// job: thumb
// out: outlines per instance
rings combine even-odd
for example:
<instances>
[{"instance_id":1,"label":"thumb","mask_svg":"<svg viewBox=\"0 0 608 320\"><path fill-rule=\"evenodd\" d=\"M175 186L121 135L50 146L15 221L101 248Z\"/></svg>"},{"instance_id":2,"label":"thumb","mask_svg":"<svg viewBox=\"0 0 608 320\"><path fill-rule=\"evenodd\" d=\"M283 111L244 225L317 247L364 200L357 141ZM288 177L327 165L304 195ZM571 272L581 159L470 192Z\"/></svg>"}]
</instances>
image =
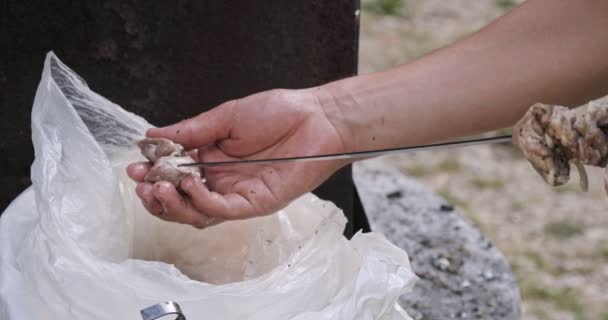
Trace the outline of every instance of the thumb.
<instances>
[{"instance_id":1,"label":"thumb","mask_svg":"<svg viewBox=\"0 0 608 320\"><path fill-rule=\"evenodd\" d=\"M150 138L166 138L184 146L188 150L209 145L219 140L229 138L232 127L232 117L234 106L236 101L229 101L215 108L191 118L183 120L175 124L159 128L152 128L147 131L146 135Z\"/></svg>"}]
</instances>

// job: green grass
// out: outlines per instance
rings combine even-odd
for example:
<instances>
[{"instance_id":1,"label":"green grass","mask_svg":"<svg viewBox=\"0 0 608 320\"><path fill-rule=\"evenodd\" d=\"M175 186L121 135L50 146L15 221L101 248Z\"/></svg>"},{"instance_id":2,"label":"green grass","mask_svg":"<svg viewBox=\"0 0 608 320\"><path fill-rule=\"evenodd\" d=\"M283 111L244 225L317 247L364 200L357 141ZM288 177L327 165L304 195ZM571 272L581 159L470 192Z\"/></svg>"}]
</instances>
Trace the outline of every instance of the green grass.
<instances>
[{"instance_id":1,"label":"green grass","mask_svg":"<svg viewBox=\"0 0 608 320\"><path fill-rule=\"evenodd\" d=\"M562 273L558 268L551 264L545 261L543 257L539 254L537 252L529 251L525 251L523 254L526 258L532 262L537 269L541 271L546 272L554 276L558 276Z\"/></svg>"},{"instance_id":2,"label":"green grass","mask_svg":"<svg viewBox=\"0 0 608 320\"><path fill-rule=\"evenodd\" d=\"M523 283L520 287L522 295L526 300L531 299L548 301L551 300L552 294L547 288L534 284L529 284L523 285Z\"/></svg>"},{"instance_id":3,"label":"green grass","mask_svg":"<svg viewBox=\"0 0 608 320\"><path fill-rule=\"evenodd\" d=\"M444 188L437 189L436 193L446 200L449 203L461 209L463 214L471 221L473 225L477 226L479 228L486 233L485 226L482 222L479 216L471 209L469 204L463 200L459 198L449 191L447 188L443 187Z\"/></svg>"},{"instance_id":4,"label":"green grass","mask_svg":"<svg viewBox=\"0 0 608 320\"><path fill-rule=\"evenodd\" d=\"M471 185L481 190L486 189L491 189L498 190L504 188L505 184L503 180L497 179L486 179L477 177L475 178L474 178L469 181Z\"/></svg>"},{"instance_id":5,"label":"green grass","mask_svg":"<svg viewBox=\"0 0 608 320\"><path fill-rule=\"evenodd\" d=\"M434 172L433 168L430 167L422 164L416 164L414 165L403 169L409 175L416 177L420 177L432 174Z\"/></svg>"},{"instance_id":6,"label":"green grass","mask_svg":"<svg viewBox=\"0 0 608 320\"><path fill-rule=\"evenodd\" d=\"M552 295L552 300L554 305L558 308L570 312L574 315L576 319L584 319L584 308L583 304L580 299L581 293L574 289L570 288L562 288Z\"/></svg>"},{"instance_id":7,"label":"green grass","mask_svg":"<svg viewBox=\"0 0 608 320\"><path fill-rule=\"evenodd\" d=\"M550 320L552 319L548 312L544 309L543 308L538 306L534 306L531 310L532 314L534 314L538 319L543 320Z\"/></svg>"},{"instance_id":8,"label":"green grass","mask_svg":"<svg viewBox=\"0 0 608 320\"><path fill-rule=\"evenodd\" d=\"M600 260L601 263L608 263L608 247L598 244L594 249L593 252L593 258Z\"/></svg>"},{"instance_id":9,"label":"green grass","mask_svg":"<svg viewBox=\"0 0 608 320\"><path fill-rule=\"evenodd\" d=\"M512 135L513 133L513 127L506 127L508 128L503 128L495 131L495 133L497 136L508 135Z\"/></svg>"},{"instance_id":10,"label":"green grass","mask_svg":"<svg viewBox=\"0 0 608 320\"><path fill-rule=\"evenodd\" d=\"M546 224L544 228L544 232L558 239L567 239L584 233L584 228L581 224L574 221L566 220L560 220L562 221L553 222Z\"/></svg>"},{"instance_id":11,"label":"green grass","mask_svg":"<svg viewBox=\"0 0 608 320\"><path fill-rule=\"evenodd\" d=\"M439 163L436 167L420 163L417 163L407 167L402 168L405 173L412 176L416 177L420 177L424 176L431 175L437 172L446 172L451 173L458 172L461 168L458 160L452 159L445 159Z\"/></svg>"},{"instance_id":12,"label":"green grass","mask_svg":"<svg viewBox=\"0 0 608 320\"><path fill-rule=\"evenodd\" d=\"M581 300L581 293L577 290L573 288L562 288L554 290L551 290L536 283L527 281L520 281L520 288L522 296L526 300L541 300L552 304L558 309L568 312L574 315L575 319L580 320L587 319L585 316L584 304Z\"/></svg>"},{"instance_id":13,"label":"green grass","mask_svg":"<svg viewBox=\"0 0 608 320\"><path fill-rule=\"evenodd\" d=\"M463 209L465 217L466 216L470 221L471 219L472 224L479 228L484 234L488 234L486 227L482 222L480 217L474 211L467 207Z\"/></svg>"},{"instance_id":14,"label":"green grass","mask_svg":"<svg viewBox=\"0 0 608 320\"><path fill-rule=\"evenodd\" d=\"M573 269L572 272L575 273L576 273L580 275L590 275L597 270L593 264L587 264L589 265L579 266Z\"/></svg>"},{"instance_id":15,"label":"green grass","mask_svg":"<svg viewBox=\"0 0 608 320\"><path fill-rule=\"evenodd\" d=\"M458 172L461 168L459 161L455 159L449 158L445 159L439 163L438 168L440 170L446 172Z\"/></svg>"},{"instance_id":16,"label":"green grass","mask_svg":"<svg viewBox=\"0 0 608 320\"><path fill-rule=\"evenodd\" d=\"M400 15L402 9L405 5L404 0L371 0L363 4L363 9L377 14L392 15L396 15L394 16Z\"/></svg>"},{"instance_id":17,"label":"green grass","mask_svg":"<svg viewBox=\"0 0 608 320\"><path fill-rule=\"evenodd\" d=\"M581 189L571 184L567 184L567 185L558 186L553 188L554 191L561 194L566 193L576 193L581 192Z\"/></svg>"},{"instance_id":18,"label":"green grass","mask_svg":"<svg viewBox=\"0 0 608 320\"><path fill-rule=\"evenodd\" d=\"M517 201L513 201L515 202L512 202L511 207L514 211L520 211L524 209L525 209L525 205L521 202Z\"/></svg>"},{"instance_id":19,"label":"green grass","mask_svg":"<svg viewBox=\"0 0 608 320\"><path fill-rule=\"evenodd\" d=\"M454 195L446 188L441 188L435 191L448 202L453 205L463 208L467 208L470 206L466 202L460 199Z\"/></svg>"},{"instance_id":20,"label":"green grass","mask_svg":"<svg viewBox=\"0 0 608 320\"><path fill-rule=\"evenodd\" d=\"M497 3L498 7L499 7L504 10L507 10L513 8L516 4L517 3L513 0L498 0Z\"/></svg>"}]
</instances>

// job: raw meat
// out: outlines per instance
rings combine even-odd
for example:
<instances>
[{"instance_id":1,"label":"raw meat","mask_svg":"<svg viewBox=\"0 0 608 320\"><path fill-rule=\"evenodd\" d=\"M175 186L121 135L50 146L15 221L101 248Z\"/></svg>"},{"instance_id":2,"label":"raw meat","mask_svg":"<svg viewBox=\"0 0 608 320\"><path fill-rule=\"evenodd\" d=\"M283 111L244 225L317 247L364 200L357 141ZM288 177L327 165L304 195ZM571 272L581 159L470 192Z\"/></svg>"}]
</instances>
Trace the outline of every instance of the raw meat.
<instances>
[{"instance_id":1,"label":"raw meat","mask_svg":"<svg viewBox=\"0 0 608 320\"><path fill-rule=\"evenodd\" d=\"M143 180L150 182L167 181L178 187L182 179L190 175L194 176L199 179L201 179L200 169L196 167L179 167L179 164L196 162L184 150L183 146L175 143L170 140L162 138L147 138L136 142L142 153L153 165Z\"/></svg>"},{"instance_id":2,"label":"raw meat","mask_svg":"<svg viewBox=\"0 0 608 320\"><path fill-rule=\"evenodd\" d=\"M531 163L535 170L551 185L555 186L564 184L569 180L570 166L570 161L574 162L581 176L581 187L586 191L588 187L587 176L583 165L596 166L606 168L608 161L608 103L600 99L575 109L571 109L561 106L538 103L532 106L525 115L516 125L514 129L513 139L514 143ZM604 185L608 193L608 171L604 173Z\"/></svg>"}]
</instances>

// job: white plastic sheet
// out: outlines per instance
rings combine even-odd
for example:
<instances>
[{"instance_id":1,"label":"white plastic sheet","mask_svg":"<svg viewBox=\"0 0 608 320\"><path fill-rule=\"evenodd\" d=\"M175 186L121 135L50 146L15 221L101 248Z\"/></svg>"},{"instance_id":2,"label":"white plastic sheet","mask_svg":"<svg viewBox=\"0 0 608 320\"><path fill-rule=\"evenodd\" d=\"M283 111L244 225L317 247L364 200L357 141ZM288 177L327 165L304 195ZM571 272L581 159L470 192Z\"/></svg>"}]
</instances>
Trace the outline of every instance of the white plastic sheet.
<instances>
[{"instance_id":1,"label":"white plastic sheet","mask_svg":"<svg viewBox=\"0 0 608 320\"><path fill-rule=\"evenodd\" d=\"M62 319L140 319L139 309L167 300L179 302L188 319L298 319L403 319L407 317L396 304L397 298L411 287L415 281L406 253L377 234L357 234L350 242L341 235L346 222L342 212L331 203L306 194L276 214L265 217L226 223L204 230L162 221L146 213L134 192L134 183L125 176L125 165L143 159L134 144L150 125L142 118L126 111L90 90L83 80L49 52L35 99L32 115L32 124L35 159L31 172L33 185L13 201L0 220L0 320Z\"/></svg>"}]
</instances>

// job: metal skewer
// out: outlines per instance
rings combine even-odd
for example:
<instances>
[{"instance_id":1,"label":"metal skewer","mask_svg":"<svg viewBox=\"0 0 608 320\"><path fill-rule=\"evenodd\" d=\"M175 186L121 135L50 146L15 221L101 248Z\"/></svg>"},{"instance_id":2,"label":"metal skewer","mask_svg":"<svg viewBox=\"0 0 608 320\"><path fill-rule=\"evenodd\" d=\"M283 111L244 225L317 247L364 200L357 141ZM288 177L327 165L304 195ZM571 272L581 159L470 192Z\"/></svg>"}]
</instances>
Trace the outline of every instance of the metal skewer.
<instances>
[{"instance_id":1,"label":"metal skewer","mask_svg":"<svg viewBox=\"0 0 608 320\"><path fill-rule=\"evenodd\" d=\"M383 155L397 154L420 151L425 151L457 147L462 147L483 144L509 142L513 138L509 135L495 137L447 142L425 145L403 147L364 151L318 155L289 157L266 159L249 159L213 162L203 162L180 164L179 166L187 167L191 166L208 167L232 165L255 164L302 162L347 159L356 159L365 158Z\"/></svg>"}]
</instances>

